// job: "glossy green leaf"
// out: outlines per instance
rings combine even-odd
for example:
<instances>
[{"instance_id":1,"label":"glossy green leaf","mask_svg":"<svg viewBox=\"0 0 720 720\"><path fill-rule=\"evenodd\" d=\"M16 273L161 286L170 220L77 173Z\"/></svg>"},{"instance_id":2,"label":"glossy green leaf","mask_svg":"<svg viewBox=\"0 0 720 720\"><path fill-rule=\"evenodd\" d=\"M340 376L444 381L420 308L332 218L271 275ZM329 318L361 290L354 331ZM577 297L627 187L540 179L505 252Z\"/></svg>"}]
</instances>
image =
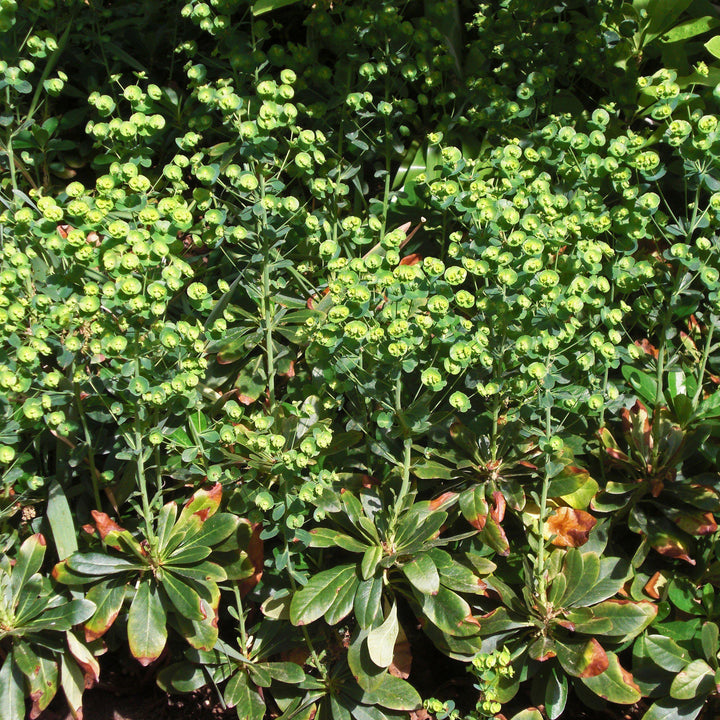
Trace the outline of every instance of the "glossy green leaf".
<instances>
[{"instance_id":1,"label":"glossy green leaf","mask_svg":"<svg viewBox=\"0 0 720 720\"><path fill-rule=\"evenodd\" d=\"M274 680L294 685L302 682L305 677L305 673L301 667L295 663L291 662L269 662L266 665L268 671Z\"/></svg>"},{"instance_id":2,"label":"glossy green leaf","mask_svg":"<svg viewBox=\"0 0 720 720\"><path fill-rule=\"evenodd\" d=\"M313 576L305 587L295 593L291 602L290 611L291 622L295 625L307 624L316 620L325 614L335 601L336 594L340 591L341 587L347 583L349 578L354 578L356 570L354 565L341 565L319 573Z\"/></svg>"},{"instance_id":3,"label":"glossy green leaf","mask_svg":"<svg viewBox=\"0 0 720 720\"><path fill-rule=\"evenodd\" d=\"M184 639L194 648L207 651L211 650L217 642L218 635L217 609L219 592L215 585L212 592L216 594L211 604L204 598L200 600L202 620L194 620L174 613L173 620Z\"/></svg>"},{"instance_id":4,"label":"glossy green leaf","mask_svg":"<svg viewBox=\"0 0 720 720\"><path fill-rule=\"evenodd\" d=\"M381 576L367 580L361 581L358 586L354 600L353 608L356 619L362 628L370 628L380 613L383 583Z\"/></svg>"},{"instance_id":5,"label":"glossy green leaf","mask_svg":"<svg viewBox=\"0 0 720 720\"><path fill-rule=\"evenodd\" d=\"M630 365L622 365L622 374L635 390L642 400L653 405L656 401L657 383L654 377Z\"/></svg>"},{"instance_id":6,"label":"glossy green leaf","mask_svg":"<svg viewBox=\"0 0 720 720\"><path fill-rule=\"evenodd\" d=\"M194 565L199 563L206 559L211 554L211 549L205 546L189 545L182 544L180 548L176 550L166 558L163 564L165 566L173 566Z\"/></svg>"},{"instance_id":7,"label":"glossy green leaf","mask_svg":"<svg viewBox=\"0 0 720 720\"><path fill-rule=\"evenodd\" d=\"M85 687L85 679L83 671L81 669L68 653L63 653L60 658L60 684L62 688L73 717L79 717L82 707L82 697Z\"/></svg>"},{"instance_id":8,"label":"glossy green leaf","mask_svg":"<svg viewBox=\"0 0 720 720\"><path fill-rule=\"evenodd\" d=\"M378 545L371 545L366 548L361 561L361 574L363 579L367 580L374 575L380 561L383 556L383 548Z\"/></svg>"},{"instance_id":9,"label":"glossy green leaf","mask_svg":"<svg viewBox=\"0 0 720 720\"><path fill-rule=\"evenodd\" d=\"M376 704L389 709L409 711L418 709L422 704L421 697L412 685L406 681L385 672L370 691L366 691L361 700L367 704Z\"/></svg>"},{"instance_id":10,"label":"glossy green leaf","mask_svg":"<svg viewBox=\"0 0 720 720\"><path fill-rule=\"evenodd\" d=\"M546 712L550 720L556 720L564 711L566 705L568 694L568 685L567 676L556 666L552 666L547 678L544 697Z\"/></svg>"},{"instance_id":11,"label":"glossy green leaf","mask_svg":"<svg viewBox=\"0 0 720 720\"><path fill-rule=\"evenodd\" d=\"M7 655L0 670L0 720L22 720L25 716L24 689L23 676L15 662L14 655L11 650Z\"/></svg>"},{"instance_id":12,"label":"glossy green leaf","mask_svg":"<svg viewBox=\"0 0 720 720\"><path fill-rule=\"evenodd\" d=\"M175 575L201 584L216 583L227 579L227 575L224 568L213 562L207 561L198 564L192 567L180 567L172 566L172 571Z\"/></svg>"},{"instance_id":13,"label":"glossy green leaf","mask_svg":"<svg viewBox=\"0 0 720 720\"><path fill-rule=\"evenodd\" d=\"M659 667L672 672L677 672L686 666L690 660L690 655L688 651L678 645L675 641L668 637L662 635L652 634L644 635L645 647L647 654Z\"/></svg>"},{"instance_id":14,"label":"glossy green leaf","mask_svg":"<svg viewBox=\"0 0 720 720\"><path fill-rule=\"evenodd\" d=\"M431 556L427 553L421 553L412 560L402 566L402 572L411 584L422 594L435 595L439 591L440 583L440 577L436 566Z\"/></svg>"},{"instance_id":15,"label":"glossy green leaf","mask_svg":"<svg viewBox=\"0 0 720 720\"><path fill-rule=\"evenodd\" d=\"M475 634L480 631L479 625L471 620L471 612L468 603L457 594L441 585L436 595L429 595L423 594L413 588L413 594L420 607L422 614L442 631L452 635L462 636Z\"/></svg>"},{"instance_id":16,"label":"glossy green leaf","mask_svg":"<svg viewBox=\"0 0 720 720\"><path fill-rule=\"evenodd\" d=\"M508 539L501 525L494 520L492 516L488 516L484 529L479 533L478 537L484 544L489 546L501 556L506 557L510 554L510 547Z\"/></svg>"},{"instance_id":17,"label":"glossy green leaf","mask_svg":"<svg viewBox=\"0 0 720 720\"><path fill-rule=\"evenodd\" d=\"M349 708L357 705L354 701L344 696L339 696L334 694L329 696L330 717L334 720L351 720L352 716Z\"/></svg>"},{"instance_id":18,"label":"glossy green leaf","mask_svg":"<svg viewBox=\"0 0 720 720\"><path fill-rule=\"evenodd\" d=\"M114 579L109 579L100 582L89 589L86 598L95 604L95 611L92 616L85 624L85 636L88 641L94 640L102 636L114 622L120 611L124 600L126 587L124 583L119 583Z\"/></svg>"},{"instance_id":19,"label":"glossy green leaf","mask_svg":"<svg viewBox=\"0 0 720 720\"><path fill-rule=\"evenodd\" d=\"M311 540L309 546L323 548L340 547L350 552L363 553L367 550L369 544L360 541L344 533L330 528L318 527L310 531Z\"/></svg>"},{"instance_id":20,"label":"glossy green leaf","mask_svg":"<svg viewBox=\"0 0 720 720\"><path fill-rule=\"evenodd\" d=\"M228 681L223 695L226 704L230 707L236 707L237 711L238 717L249 720L262 720L265 714L265 703L255 687L251 682L246 672L239 671Z\"/></svg>"},{"instance_id":21,"label":"glossy green leaf","mask_svg":"<svg viewBox=\"0 0 720 720\"><path fill-rule=\"evenodd\" d=\"M543 717L539 710L535 708L527 708L515 714L510 720L543 720Z\"/></svg>"},{"instance_id":22,"label":"glossy green leaf","mask_svg":"<svg viewBox=\"0 0 720 720\"><path fill-rule=\"evenodd\" d=\"M374 663L380 667L387 667L392 663L395 644L399 631L399 624L397 618L397 607L394 602L383 623L369 632L367 639L367 644L370 657Z\"/></svg>"},{"instance_id":23,"label":"glossy green leaf","mask_svg":"<svg viewBox=\"0 0 720 720\"><path fill-rule=\"evenodd\" d=\"M203 617L200 606L200 599L194 589L180 579L169 570L165 568L160 580L160 585L174 607L176 611L186 618L193 620L201 620Z\"/></svg>"},{"instance_id":24,"label":"glossy green leaf","mask_svg":"<svg viewBox=\"0 0 720 720\"><path fill-rule=\"evenodd\" d=\"M459 593L484 594L487 586L484 580L472 569L447 552L437 547L426 551L434 562L443 585ZM494 563L489 561L484 564L485 572L489 574L495 567ZM481 568L483 563L478 563Z\"/></svg>"},{"instance_id":25,"label":"glossy green leaf","mask_svg":"<svg viewBox=\"0 0 720 720\"><path fill-rule=\"evenodd\" d=\"M485 489L484 485L477 485L461 493L458 500L460 509L466 520L474 527L479 530L483 530L486 524L489 511L489 507L485 495Z\"/></svg>"},{"instance_id":26,"label":"glossy green leaf","mask_svg":"<svg viewBox=\"0 0 720 720\"><path fill-rule=\"evenodd\" d=\"M59 561L64 560L78 550L77 537L72 513L62 485L56 479L49 482L46 514L51 530Z\"/></svg>"},{"instance_id":27,"label":"glossy green leaf","mask_svg":"<svg viewBox=\"0 0 720 720\"><path fill-rule=\"evenodd\" d=\"M368 629L357 628L354 633L350 643L348 647L347 658L349 668L355 680L362 689L366 691L371 691L375 685L379 683L382 675L387 671L373 662L370 656L367 645L367 637L369 633Z\"/></svg>"},{"instance_id":28,"label":"glossy green leaf","mask_svg":"<svg viewBox=\"0 0 720 720\"><path fill-rule=\"evenodd\" d=\"M704 697L715 690L715 682L714 678L715 674L711 667L703 659L697 659L686 666L674 679L670 688L670 694L672 698L683 700L688 700L698 697Z\"/></svg>"},{"instance_id":29,"label":"glossy green leaf","mask_svg":"<svg viewBox=\"0 0 720 720\"><path fill-rule=\"evenodd\" d=\"M613 652L607 652L609 665L606 671L599 675L592 677L584 677L580 679L585 686L598 696L611 702L622 704L633 704L639 701L642 695L631 674L621 666L617 657Z\"/></svg>"},{"instance_id":30,"label":"glossy green leaf","mask_svg":"<svg viewBox=\"0 0 720 720\"><path fill-rule=\"evenodd\" d=\"M643 716L641 720L694 720L700 713L706 701L706 697L702 696L691 700L677 700L670 697L662 698L654 703Z\"/></svg>"},{"instance_id":31,"label":"glossy green leaf","mask_svg":"<svg viewBox=\"0 0 720 720\"><path fill-rule=\"evenodd\" d=\"M174 502L169 502L162 507L158 515L157 528L158 548L163 552L171 535L173 527L177 517L177 504Z\"/></svg>"},{"instance_id":32,"label":"glossy green leaf","mask_svg":"<svg viewBox=\"0 0 720 720\"><path fill-rule=\"evenodd\" d=\"M15 564L10 579L11 604L15 604L23 587L30 577L40 570L45 555L46 545L45 538L38 533L27 538L22 544L18 552Z\"/></svg>"},{"instance_id":33,"label":"glossy green leaf","mask_svg":"<svg viewBox=\"0 0 720 720\"><path fill-rule=\"evenodd\" d=\"M272 677L264 663L251 663L246 666L249 677L256 686L264 688L270 687L272 683Z\"/></svg>"},{"instance_id":34,"label":"glossy green leaf","mask_svg":"<svg viewBox=\"0 0 720 720\"><path fill-rule=\"evenodd\" d=\"M531 623L522 617L518 616L513 616L506 608L501 606L485 615L478 617L480 625L479 630L483 636L489 636L506 633L507 631L531 626Z\"/></svg>"},{"instance_id":35,"label":"glossy green leaf","mask_svg":"<svg viewBox=\"0 0 720 720\"><path fill-rule=\"evenodd\" d=\"M123 558L117 558L107 554L99 553L75 553L66 560L67 564L70 569L75 572L93 576L101 576L143 569L143 566L131 562Z\"/></svg>"},{"instance_id":36,"label":"glossy green leaf","mask_svg":"<svg viewBox=\"0 0 720 720\"><path fill-rule=\"evenodd\" d=\"M586 590L586 592L578 597L578 593L574 592L575 599L573 604L577 606L593 606L614 596L618 593L631 573L631 567L629 562L623 558L605 557L599 560L598 576L594 584ZM564 597L563 603L567 602Z\"/></svg>"},{"instance_id":37,"label":"glossy green leaf","mask_svg":"<svg viewBox=\"0 0 720 720\"><path fill-rule=\"evenodd\" d=\"M706 659L710 662L716 662L718 653L720 649L719 631L716 623L709 621L704 623L702 627L701 638L702 649Z\"/></svg>"},{"instance_id":38,"label":"glossy green leaf","mask_svg":"<svg viewBox=\"0 0 720 720\"><path fill-rule=\"evenodd\" d=\"M657 615L658 606L646 601L634 602L626 600L609 600L592 607L592 612L597 617L611 620L612 629L604 632L604 635L622 638L623 642L635 637L651 623Z\"/></svg>"},{"instance_id":39,"label":"glossy green leaf","mask_svg":"<svg viewBox=\"0 0 720 720\"><path fill-rule=\"evenodd\" d=\"M355 597L360 582L356 571L343 576L342 583L337 587L335 597L332 604L325 614L325 619L328 624L332 625L336 624L346 617L352 611Z\"/></svg>"},{"instance_id":40,"label":"glossy green leaf","mask_svg":"<svg viewBox=\"0 0 720 720\"><path fill-rule=\"evenodd\" d=\"M215 513L204 522L200 531L194 535L189 542L183 543L183 545L214 547L219 545L232 536L237 529L241 521L237 516L229 513Z\"/></svg>"},{"instance_id":41,"label":"glossy green leaf","mask_svg":"<svg viewBox=\"0 0 720 720\"><path fill-rule=\"evenodd\" d=\"M57 661L49 655L47 650L40 648L33 649L28 643L16 642L13 652L18 667L28 679L30 694L33 704L33 713L45 710L58 691L59 671Z\"/></svg>"},{"instance_id":42,"label":"glossy green leaf","mask_svg":"<svg viewBox=\"0 0 720 720\"><path fill-rule=\"evenodd\" d=\"M562 601L562 607L570 607L583 604L582 599L596 583L600 572L600 561L596 553L582 553L577 549L572 549L567 553L565 562L566 588Z\"/></svg>"},{"instance_id":43,"label":"glossy green leaf","mask_svg":"<svg viewBox=\"0 0 720 720\"><path fill-rule=\"evenodd\" d=\"M129 610L127 621L127 632L131 653L144 666L148 665L159 657L167 642L166 614L158 590L152 581L145 580L139 584Z\"/></svg>"},{"instance_id":44,"label":"glossy green leaf","mask_svg":"<svg viewBox=\"0 0 720 720\"><path fill-rule=\"evenodd\" d=\"M253 15L257 16L299 2L299 0L257 0L252 6Z\"/></svg>"},{"instance_id":45,"label":"glossy green leaf","mask_svg":"<svg viewBox=\"0 0 720 720\"><path fill-rule=\"evenodd\" d=\"M96 606L87 599L79 598L47 608L40 614L31 619L17 618L18 623L22 620L22 624L25 628L34 630L49 629L60 631L69 630L72 626L83 622L93 615Z\"/></svg>"},{"instance_id":46,"label":"glossy green leaf","mask_svg":"<svg viewBox=\"0 0 720 720\"><path fill-rule=\"evenodd\" d=\"M676 25L659 37L660 41L664 43L672 43L686 40L714 29L720 25L720 21L717 17L704 16L692 19Z\"/></svg>"},{"instance_id":47,"label":"glossy green leaf","mask_svg":"<svg viewBox=\"0 0 720 720\"><path fill-rule=\"evenodd\" d=\"M605 673L609 665L609 656L596 639L586 640L580 637L574 640L561 641L556 639L554 645L558 660L566 673L575 677L595 677Z\"/></svg>"}]
</instances>

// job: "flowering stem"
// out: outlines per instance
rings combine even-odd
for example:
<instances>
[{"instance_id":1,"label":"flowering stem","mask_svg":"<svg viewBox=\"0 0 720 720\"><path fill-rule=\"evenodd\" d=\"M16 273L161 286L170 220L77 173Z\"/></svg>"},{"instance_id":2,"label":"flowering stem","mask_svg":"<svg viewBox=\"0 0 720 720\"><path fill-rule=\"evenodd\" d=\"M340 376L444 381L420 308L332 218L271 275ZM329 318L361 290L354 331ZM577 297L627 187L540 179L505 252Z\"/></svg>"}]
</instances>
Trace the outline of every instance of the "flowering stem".
<instances>
[{"instance_id":1,"label":"flowering stem","mask_svg":"<svg viewBox=\"0 0 720 720\"><path fill-rule=\"evenodd\" d=\"M692 407L696 408L698 402L702 394L704 373L711 348L714 330L714 322L711 322L708 327L706 339L702 357L697 376L697 387L692 400Z\"/></svg>"},{"instance_id":2,"label":"flowering stem","mask_svg":"<svg viewBox=\"0 0 720 720\"><path fill-rule=\"evenodd\" d=\"M238 620L238 629L240 634L242 655L245 655L247 651L247 635L245 625L244 615L240 590L237 582L232 584L235 597Z\"/></svg>"},{"instance_id":3,"label":"flowering stem","mask_svg":"<svg viewBox=\"0 0 720 720\"><path fill-rule=\"evenodd\" d=\"M75 401L77 410L84 433L87 448L89 465L95 505L98 511L102 511L102 504L99 490L98 477L99 474L95 465L91 438L84 411L83 411L79 385L75 383Z\"/></svg>"},{"instance_id":4,"label":"flowering stem","mask_svg":"<svg viewBox=\"0 0 720 720\"><path fill-rule=\"evenodd\" d=\"M546 512L548 492L550 481L550 474L547 467L549 460L549 452L546 444L545 457L545 468L541 492L539 521L538 526L538 536L537 554L535 570L539 600L542 607L545 607L547 600L547 579L545 576L545 541L544 537ZM545 441L549 442L551 435L551 408L548 401L545 414ZM549 392L545 398L549 401Z\"/></svg>"},{"instance_id":5,"label":"flowering stem","mask_svg":"<svg viewBox=\"0 0 720 720\"><path fill-rule=\"evenodd\" d=\"M263 258L262 281L263 294L262 303L262 314L265 327L265 345L268 381L268 396L270 407L274 406L275 400L275 382L274 351L272 327L272 304L270 292L270 252L268 236L266 231L267 223L266 212L264 208L265 188L265 179L261 169L259 174L260 202L263 208L263 216L258 221L258 233L262 235L263 241Z\"/></svg>"}]
</instances>

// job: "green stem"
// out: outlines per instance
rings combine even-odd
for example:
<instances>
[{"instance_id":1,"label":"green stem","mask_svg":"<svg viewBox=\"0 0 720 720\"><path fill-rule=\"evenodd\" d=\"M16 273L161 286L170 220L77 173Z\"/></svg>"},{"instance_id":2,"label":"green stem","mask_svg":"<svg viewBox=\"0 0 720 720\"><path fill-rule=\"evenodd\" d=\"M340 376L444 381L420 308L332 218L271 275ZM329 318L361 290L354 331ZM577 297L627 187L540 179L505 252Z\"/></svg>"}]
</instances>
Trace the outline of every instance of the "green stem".
<instances>
[{"instance_id":1,"label":"green stem","mask_svg":"<svg viewBox=\"0 0 720 720\"><path fill-rule=\"evenodd\" d=\"M399 374L396 382L395 389L395 409L396 415L401 425L404 436L403 445L403 460L401 480L401 486L395 501L391 521L389 524L389 535L392 535L405 499L410 491L410 470L412 439L410 432L401 417L402 378Z\"/></svg>"},{"instance_id":2,"label":"green stem","mask_svg":"<svg viewBox=\"0 0 720 720\"><path fill-rule=\"evenodd\" d=\"M270 292L270 252L267 228L267 217L264 209L265 187L265 180L261 168L259 174L260 201L263 208L263 215L258 220L258 234L262 235L263 250L262 288L263 292L262 305L262 315L265 328L265 345L268 385L269 404L273 408L275 401L275 382L274 351L272 327L272 300Z\"/></svg>"},{"instance_id":3,"label":"green stem","mask_svg":"<svg viewBox=\"0 0 720 720\"><path fill-rule=\"evenodd\" d=\"M325 667L321 662L308 631L306 625L301 625L300 628L307 647L311 655L313 662L320 673L324 682L328 682L328 675ZM298 588L293 573L291 565L291 557L287 535L287 531L283 532L284 544L284 551L286 558L288 573L293 593L297 592ZM286 492L285 511L284 521L286 520L288 513L287 493ZM284 522L285 528L287 527Z\"/></svg>"},{"instance_id":4,"label":"green stem","mask_svg":"<svg viewBox=\"0 0 720 720\"><path fill-rule=\"evenodd\" d=\"M41 93L44 87L44 83L57 64L59 58L65 47L71 30L74 24L74 18L77 11L74 11L63 34L59 40L56 48L46 63L41 76L37 83L24 124L29 124L36 110L39 103ZM101 51L103 52L102 43L99 43Z\"/></svg>"},{"instance_id":5,"label":"green stem","mask_svg":"<svg viewBox=\"0 0 720 720\"><path fill-rule=\"evenodd\" d=\"M500 408L500 400L496 398L493 408L493 412L492 433L490 441L491 462L494 464L497 458L498 442L497 443L499 414Z\"/></svg>"},{"instance_id":6,"label":"green stem","mask_svg":"<svg viewBox=\"0 0 720 720\"><path fill-rule=\"evenodd\" d=\"M714 324L712 321L708 328L703 354L697 376L697 387L692 400L692 405L695 409L702 394L704 374L711 347L714 330Z\"/></svg>"},{"instance_id":7,"label":"green stem","mask_svg":"<svg viewBox=\"0 0 720 720\"><path fill-rule=\"evenodd\" d=\"M545 451L545 463L546 467L543 478L540 502L540 511L538 528L539 538L538 536L537 554L535 570L539 600L543 608L547 603L547 579L545 575L545 541L544 537L548 492L550 481L550 476L546 466L549 461L549 453L547 449ZM551 409L548 402L545 417L545 439L549 442L551 435Z\"/></svg>"},{"instance_id":8,"label":"green stem","mask_svg":"<svg viewBox=\"0 0 720 720\"><path fill-rule=\"evenodd\" d=\"M152 521L152 516L147 489L147 481L145 470L141 413L137 412L135 419L134 426L135 431L134 436L134 442L130 442L131 447L135 453L137 458L136 464L138 488L140 493L143 512L143 517L146 529L146 536L152 547L154 547L155 536ZM135 378L140 378L140 363L136 358L135 365Z\"/></svg>"},{"instance_id":9,"label":"green stem","mask_svg":"<svg viewBox=\"0 0 720 720\"><path fill-rule=\"evenodd\" d=\"M242 600L239 587L237 583L233 583L233 589L235 597L238 619L238 628L240 633L241 643L241 649L244 656L247 651L247 635L245 626L243 606L242 605Z\"/></svg>"},{"instance_id":10,"label":"green stem","mask_svg":"<svg viewBox=\"0 0 720 720\"><path fill-rule=\"evenodd\" d=\"M381 240L385 236L387 224L387 220L389 201L391 178L391 158L392 144L390 140L390 119L385 115L384 122L384 136L385 168L384 197L383 195L383 214L382 221ZM384 102L390 102L390 95L389 74L386 74Z\"/></svg>"},{"instance_id":11,"label":"green stem","mask_svg":"<svg viewBox=\"0 0 720 720\"><path fill-rule=\"evenodd\" d=\"M155 537L152 522L152 518L149 500L147 490L147 481L145 473L143 442L143 435L140 426L140 419L136 417L135 424L135 445L134 450L137 457L137 473L138 487L140 492L147 538L153 548Z\"/></svg>"},{"instance_id":12,"label":"green stem","mask_svg":"<svg viewBox=\"0 0 720 720\"><path fill-rule=\"evenodd\" d=\"M75 383L75 401L78 414L84 433L88 456L95 506L98 511L102 511L102 506L98 480L99 474L95 465L91 436L89 430L85 414L82 407L82 403L79 385Z\"/></svg>"}]
</instances>

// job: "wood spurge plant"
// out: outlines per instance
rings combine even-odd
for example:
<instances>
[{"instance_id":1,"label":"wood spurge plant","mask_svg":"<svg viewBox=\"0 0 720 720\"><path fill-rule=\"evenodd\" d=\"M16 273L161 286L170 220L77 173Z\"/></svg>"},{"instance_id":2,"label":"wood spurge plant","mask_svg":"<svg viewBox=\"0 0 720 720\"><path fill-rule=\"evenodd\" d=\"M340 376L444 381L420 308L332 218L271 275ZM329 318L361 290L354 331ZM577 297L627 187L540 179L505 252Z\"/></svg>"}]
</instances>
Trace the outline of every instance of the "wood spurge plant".
<instances>
[{"instance_id":1,"label":"wood spurge plant","mask_svg":"<svg viewBox=\"0 0 720 720\"><path fill-rule=\"evenodd\" d=\"M463 0L206 0L0 0L0 720L36 718L56 707L81 719L84 694L124 663L169 694L208 692L242 720L552 720L597 714L641 720L691 720L716 716L720 691L720 333L720 10L707 0L502 0L474 3Z\"/></svg>"}]
</instances>

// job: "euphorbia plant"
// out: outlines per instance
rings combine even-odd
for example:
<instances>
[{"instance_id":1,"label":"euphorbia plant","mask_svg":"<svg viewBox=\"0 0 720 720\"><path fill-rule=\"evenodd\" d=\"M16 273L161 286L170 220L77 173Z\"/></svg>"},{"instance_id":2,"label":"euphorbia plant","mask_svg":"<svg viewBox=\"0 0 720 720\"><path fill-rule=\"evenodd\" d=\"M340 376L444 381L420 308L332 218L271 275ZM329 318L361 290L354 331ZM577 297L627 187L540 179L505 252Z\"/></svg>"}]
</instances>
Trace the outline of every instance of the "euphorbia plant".
<instances>
[{"instance_id":1,"label":"euphorbia plant","mask_svg":"<svg viewBox=\"0 0 720 720\"><path fill-rule=\"evenodd\" d=\"M46 553L46 540L40 533L27 538L20 547L13 565L6 554L0 560L0 647L4 656L0 673L0 690L3 699L0 714L4 719L15 720L25 716L25 697L32 698L31 718L37 717L50 703L59 687L63 688L72 712L79 712L86 683L93 684L99 677L99 667L92 650L73 633L73 627L89 619L96 610L95 604L87 598L68 598L56 590L50 579L40 573Z\"/></svg>"},{"instance_id":2,"label":"euphorbia plant","mask_svg":"<svg viewBox=\"0 0 720 720\"><path fill-rule=\"evenodd\" d=\"M156 518L148 519L149 536L138 539L101 512L94 511L96 528L104 547L104 552L75 553L57 565L53 573L57 580L72 586L91 584L86 596L95 602L96 610L85 624L85 634L90 640L102 636L114 623L128 595L132 595L127 618L127 635L131 653L145 666L159 657L166 645L169 625L194 647L210 650L218 639L217 615L220 598L218 583L227 580L238 581L253 574L254 568L245 551L250 535L249 525L230 513L218 513L222 492L219 484L209 489L196 491L179 512L176 502L165 503ZM229 561L222 566L208 559L214 551L229 551Z\"/></svg>"}]
</instances>

